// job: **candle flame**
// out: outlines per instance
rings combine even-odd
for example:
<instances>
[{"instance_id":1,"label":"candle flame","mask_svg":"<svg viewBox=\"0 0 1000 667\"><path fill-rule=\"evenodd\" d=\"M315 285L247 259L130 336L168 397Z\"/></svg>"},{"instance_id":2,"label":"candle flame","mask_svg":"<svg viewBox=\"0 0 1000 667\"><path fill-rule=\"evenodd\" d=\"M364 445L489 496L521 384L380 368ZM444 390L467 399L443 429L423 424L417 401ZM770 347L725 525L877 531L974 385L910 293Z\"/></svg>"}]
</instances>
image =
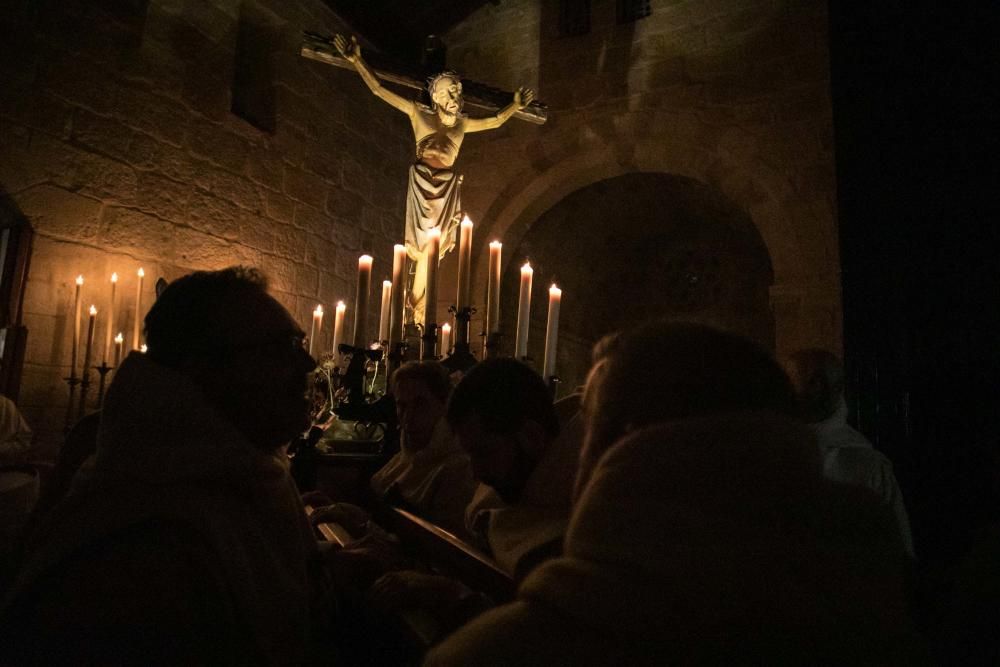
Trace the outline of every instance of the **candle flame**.
<instances>
[{"instance_id":1,"label":"candle flame","mask_svg":"<svg viewBox=\"0 0 1000 667\"><path fill-rule=\"evenodd\" d=\"M114 341L117 344L122 344L124 340L122 331L120 332L115 336Z\"/></svg>"},{"instance_id":2,"label":"candle flame","mask_svg":"<svg viewBox=\"0 0 1000 667\"><path fill-rule=\"evenodd\" d=\"M562 291L554 282L549 289L550 295L559 296L560 296Z\"/></svg>"},{"instance_id":3,"label":"candle flame","mask_svg":"<svg viewBox=\"0 0 1000 667\"><path fill-rule=\"evenodd\" d=\"M440 239L441 235L441 231L439 227L433 227L428 233L428 235L435 238Z\"/></svg>"},{"instance_id":4,"label":"candle flame","mask_svg":"<svg viewBox=\"0 0 1000 667\"><path fill-rule=\"evenodd\" d=\"M499 249L502 248L502 243L498 240L493 240L489 245L490 249L491 248Z\"/></svg>"},{"instance_id":5,"label":"candle flame","mask_svg":"<svg viewBox=\"0 0 1000 667\"><path fill-rule=\"evenodd\" d=\"M450 333L451 329L451 325L447 323L446 323L442 325L442 331L446 333Z\"/></svg>"},{"instance_id":6,"label":"candle flame","mask_svg":"<svg viewBox=\"0 0 1000 667\"><path fill-rule=\"evenodd\" d=\"M76 279L76 283L79 287L80 286L84 283L84 279L82 275L78 275Z\"/></svg>"},{"instance_id":7,"label":"candle flame","mask_svg":"<svg viewBox=\"0 0 1000 667\"><path fill-rule=\"evenodd\" d=\"M394 252L399 253L405 253L406 250L404 245L400 244L396 244L393 246Z\"/></svg>"},{"instance_id":8,"label":"candle flame","mask_svg":"<svg viewBox=\"0 0 1000 667\"><path fill-rule=\"evenodd\" d=\"M391 288L392 284L392 281L388 280L383 280L383 288Z\"/></svg>"},{"instance_id":9,"label":"candle flame","mask_svg":"<svg viewBox=\"0 0 1000 667\"><path fill-rule=\"evenodd\" d=\"M89 314L92 316L96 316L97 312L96 306L92 305L91 305L89 309Z\"/></svg>"},{"instance_id":10,"label":"candle flame","mask_svg":"<svg viewBox=\"0 0 1000 667\"><path fill-rule=\"evenodd\" d=\"M141 266L138 270L137 274L140 278L144 277L145 273L143 268Z\"/></svg>"},{"instance_id":11,"label":"candle flame","mask_svg":"<svg viewBox=\"0 0 1000 667\"><path fill-rule=\"evenodd\" d=\"M111 276L111 281L112 283L116 283L118 280L118 274L115 272L113 272Z\"/></svg>"},{"instance_id":12,"label":"candle flame","mask_svg":"<svg viewBox=\"0 0 1000 667\"><path fill-rule=\"evenodd\" d=\"M533 272L533 270L530 264L530 262L526 261L524 265L521 268L521 272L524 273L529 273Z\"/></svg>"},{"instance_id":13,"label":"candle flame","mask_svg":"<svg viewBox=\"0 0 1000 667\"><path fill-rule=\"evenodd\" d=\"M314 316L322 316L323 312L323 308L321 304L316 306L316 308L313 312Z\"/></svg>"},{"instance_id":14,"label":"candle flame","mask_svg":"<svg viewBox=\"0 0 1000 667\"><path fill-rule=\"evenodd\" d=\"M346 305L344 301L338 301L337 306L336 304L336 309L338 312L342 312L346 310Z\"/></svg>"},{"instance_id":15,"label":"candle flame","mask_svg":"<svg viewBox=\"0 0 1000 667\"><path fill-rule=\"evenodd\" d=\"M463 227L472 227L473 223L470 218L466 215L464 215L460 225Z\"/></svg>"},{"instance_id":16,"label":"candle flame","mask_svg":"<svg viewBox=\"0 0 1000 667\"><path fill-rule=\"evenodd\" d=\"M140 352L145 353L147 352L147 348L148 349L146 344L142 344L140 347Z\"/></svg>"}]
</instances>

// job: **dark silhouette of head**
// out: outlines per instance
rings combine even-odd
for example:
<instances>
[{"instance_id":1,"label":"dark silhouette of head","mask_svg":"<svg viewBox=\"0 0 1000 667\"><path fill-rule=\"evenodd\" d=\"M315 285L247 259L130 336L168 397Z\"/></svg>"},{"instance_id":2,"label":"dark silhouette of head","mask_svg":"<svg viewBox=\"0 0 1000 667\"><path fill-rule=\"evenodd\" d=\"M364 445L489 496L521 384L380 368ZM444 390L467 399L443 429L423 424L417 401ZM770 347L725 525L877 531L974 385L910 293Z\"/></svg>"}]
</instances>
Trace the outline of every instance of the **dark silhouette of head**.
<instances>
[{"instance_id":1,"label":"dark silhouette of head","mask_svg":"<svg viewBox=\"0 0 1000 667\"><path fill-rule=\"evenodd\" d=\"M826 420L834 414L839 406L844 390L844 372L839 359L832 353L826 350L817 348L808 348L799 351L790 356L785 366L794 388L801 418L808 423L816 423Z\"/></svg>"},{"instance_id":2,"label":"dark silhouette of head","mask_svg":"<svg viewBox=\"0 0 1000 667\"><path fill-rule=\"evenodd\" d=\"M581 492L598 460L614 443L627 434L658 423L733 411L764 410L787 415L795 415L794 395L787 376L768 351L748 339L704 325L656 320L630 331L602 339L594 349L594 363L588 377L583 404L586 421L586 433L577 483L577 495Z\"/></svg>"},{"instance_id":3,"label":"dark silhouette of head","mask_svg":"<svg viewBox=\"0 0 1000 667\"><path fill-rule=\"evenodd\" d=\"M512 358L498 358L480 362L465 375L453 392L448 404L447 418L460 444L470 456L476 478L495 489L506 502L516 502L520 497L529 476L560 430L548 389L540 375L526 365Z\"/></svg>"},{"instance_id":4,"label":"dark silhouette of head","mask_svg":"<svg viewBox=\"0 0 1000 667\"><path fill-rule=\"evenodd\" d=\"M253 443L267 451L280 447L308 426L307 374L315 368L315 362L304 348L304 334L287 310L267 293L267 281L258 270L243 267L232 267L217 271L198 271L172 282L162 293L146 316L145 329L149 358L188 377L202 390L207 400Z\"/></svg>"},{"instance_id":5,"label":"dark silhouette of head","mask_svg":"<svg viewBox=\"0 0 1000 667\"><path fill-rule=\"evenodd\" d=\"M409 450L421 450L430 443L436 425L444 416L448 397L451 387L447 369L435 361L415 361L403 364L392 376L391 387L395 401L397 417L405 438L404 443Z\"/></svg>"}]
</instances>

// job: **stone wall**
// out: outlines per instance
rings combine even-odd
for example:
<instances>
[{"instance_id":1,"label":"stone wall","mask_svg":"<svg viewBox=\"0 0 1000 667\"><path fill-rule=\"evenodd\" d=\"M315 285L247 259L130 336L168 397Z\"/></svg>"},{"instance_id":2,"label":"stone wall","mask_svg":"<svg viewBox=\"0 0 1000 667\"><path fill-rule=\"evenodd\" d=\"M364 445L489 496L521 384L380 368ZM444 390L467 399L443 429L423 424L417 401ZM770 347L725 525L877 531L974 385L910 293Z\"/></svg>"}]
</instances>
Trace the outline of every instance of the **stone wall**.
<instances>
[{"instance_id":1,"label":"stone wall","mask_svg":"<svg viewBox=\"0 0 1000 667\"><path fill-rule=\"evenodd\" d=\"M4 56L0 61L0 187L10 206L32 224L36 233L24 308L28 345L19 402L45 448L57 447L64 424L72 331L71 311L75 276L85 275L84 301L101 309L96 340L104 342L111 272L120 274L117 326L131 340L138 267L146 270L143 303L149 307L156 278L170 280L195 269L211 269L239 263L260 267L271 277L272 290L308 330L312 309L321 302L328 313L321 344L328 345L333 306L338 299L353 300L357 257L364 251L374 255L376 281L391 271L391 245L401 237L406 165L412 150L406 120L368 95L356 74L303 59L298 52L303 28L327 33L344 28L320 0L197 0L121 0L41 2L26 0L4 5ZM244 118L233 113L234 85L251 86L237 91Z\"/></svg>"},{"instance_id":2,"label":"stone wall","mask_svg":"<svg viewBox=\"0 0 1000 667\"><path fill-rule=\"evenodd\" d=\"M545 213L579 189L626 174L650 172L692 179L747 214L763 240L774 272L768 296L775 324L774 341L779 356L805 345L841 347L841 308L827 36L826 2L791 0L755 4L733 0L664 0L651 3L652 15L632 23L617 25L613 0L592 0L590 33L566 38L558 35L559 0L512 0L484 6L446 36L450 67L466 77L511 90L522 85L533 87L550 107L550 121L541 127L514 120L490 136L471 136L463 146L460 166L465 175L464 205L478 224L474 261L482 294L489 240L504 240L506 281L517 279L509 264L524 261L513 252ZM610 293L564 294L564 309L570 299L586 299L597 304L616 302L618 295L612 286ZM578 229L576 235L605 241L605 229ZM625 252L612 241L606 245L606 253ZM580 271L595 274L601 267L581 266ZM613 218L597 224L613 230ZM539 287L535 300L545 297Z\"/></svg>"}]
</instances>

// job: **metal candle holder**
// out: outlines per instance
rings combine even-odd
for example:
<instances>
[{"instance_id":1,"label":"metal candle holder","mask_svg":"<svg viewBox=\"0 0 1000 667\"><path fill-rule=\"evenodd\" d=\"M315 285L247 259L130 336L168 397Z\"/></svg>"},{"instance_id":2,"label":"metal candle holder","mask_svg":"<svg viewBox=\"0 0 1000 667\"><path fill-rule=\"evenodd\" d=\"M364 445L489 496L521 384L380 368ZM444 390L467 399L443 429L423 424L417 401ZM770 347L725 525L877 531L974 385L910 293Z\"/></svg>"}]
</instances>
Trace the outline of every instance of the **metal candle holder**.
<instances>
[{"instance_id":1,"label":"metal candle holder","mask_svg":"<svg viewBox=\"0 0 1000 667\"><path fill-rule=\"evenodd\" d=\"M69 397L67 405L64 428L64 432L68 433L73 425L73 415L76 390L77 385L81 383L80 379L75 376L75 368L71 371L71 376L63 379L69 384Z\"/></svg>"},{"instance_id":2,"label":"metal candle holder","mask_svg":"<svg viewBox=\"0 0 1000 667\"><path fill-rule=\"evenodd\" d=\"M106 361L102 361L102 365L94 367L99 373L98 396L97 406L100 410L103 406L103 402L106 386L106 375L115 368L107 365Z\"/></svg>"},{"instance_id":3,"label":"metal candle holder","mask_svg":"<svg viewBox=\"0 0 1000 667\"><path fill-rule=\"evenodd\" d=\"M448 311L456 316L456 340L452 354L441 363L452 372L465 372L478 362L471 352L469 341L469 333L472 314L477 311L471 307L459 309L455 306L451 306Z\"/></svg>"}]
</instances>

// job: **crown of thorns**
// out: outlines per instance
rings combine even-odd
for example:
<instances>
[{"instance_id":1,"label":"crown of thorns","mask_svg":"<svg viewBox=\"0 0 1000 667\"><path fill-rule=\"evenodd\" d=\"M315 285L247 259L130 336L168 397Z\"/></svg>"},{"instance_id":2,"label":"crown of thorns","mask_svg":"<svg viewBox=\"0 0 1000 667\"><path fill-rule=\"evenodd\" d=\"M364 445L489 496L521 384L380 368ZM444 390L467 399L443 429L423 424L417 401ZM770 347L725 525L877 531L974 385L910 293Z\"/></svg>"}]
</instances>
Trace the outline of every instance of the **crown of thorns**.
<instances>
[{"instance_id":1,"label":"crown of thorns","mask_svg":"<svg viewBox=\"0 0 1000 667\"><path fill-rule=\"evenodd\" d=\"M442 79L449 78L454 80L459 83L461 83L461 78L456 72L448 70L440 73L433 76L428 79L427 88L428 93L433 97L434 88L437 82Z\"/></svg>"}]
</instances>

